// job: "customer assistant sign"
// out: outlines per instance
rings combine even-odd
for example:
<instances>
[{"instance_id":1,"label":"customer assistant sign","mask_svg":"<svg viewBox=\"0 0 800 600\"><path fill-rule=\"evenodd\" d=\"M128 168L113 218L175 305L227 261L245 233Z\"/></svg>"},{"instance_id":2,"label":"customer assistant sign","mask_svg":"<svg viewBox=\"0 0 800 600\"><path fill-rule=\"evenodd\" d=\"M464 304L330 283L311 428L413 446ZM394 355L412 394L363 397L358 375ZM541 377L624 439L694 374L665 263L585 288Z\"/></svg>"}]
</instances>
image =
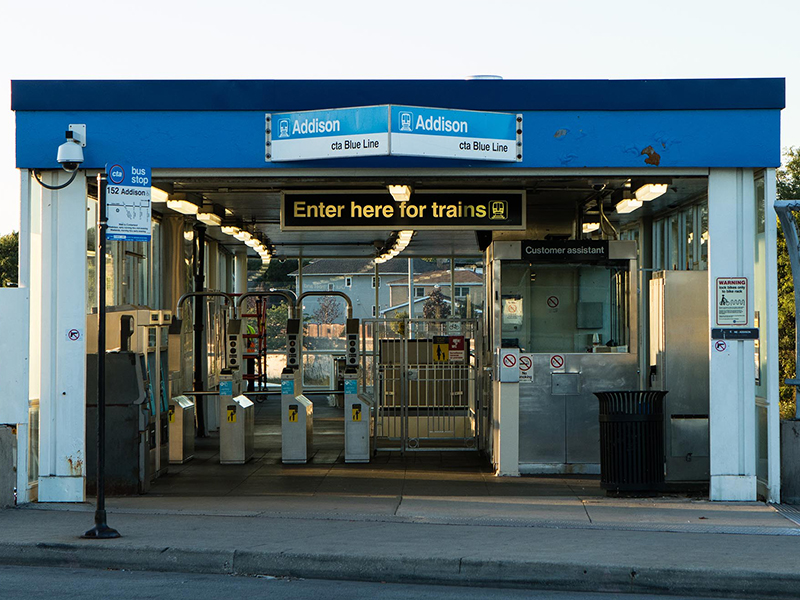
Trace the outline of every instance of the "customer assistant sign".
<instances>
[{"instance_id":1,"label":"customer assistant sign","mask_svg":"<svg viewBox=\"0 0 800 600\"><path fill-rule=\"evenodd\" d=\"M407 202L396 202L388 192L334 191L284 192L282 196L281 225L282 230L373 230L436 229L525 230L525 191L476 191L414 191Z\"/></svg>"}]
</instances>

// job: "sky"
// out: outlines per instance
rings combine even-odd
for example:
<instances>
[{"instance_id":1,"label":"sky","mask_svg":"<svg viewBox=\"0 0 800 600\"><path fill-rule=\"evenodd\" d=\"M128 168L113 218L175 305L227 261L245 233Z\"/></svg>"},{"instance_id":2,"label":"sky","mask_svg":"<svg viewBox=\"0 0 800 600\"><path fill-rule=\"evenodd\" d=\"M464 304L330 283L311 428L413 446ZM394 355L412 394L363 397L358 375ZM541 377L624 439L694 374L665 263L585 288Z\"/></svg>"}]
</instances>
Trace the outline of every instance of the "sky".
<instances>
[{"instance_id":1,"label":"sky","mask_svg":"<svg viewBox=\"0 0 800 600\"><path fill-rule=\"evenodd\" d=\"M500 75L506 79L622 79L786 77L787 107L782 114L781 147L800 146L800 47L795 40L800 9L799 0L672 0L657 2L650 0L408 0L393 2L352 0L295 2L263 0L139 0L132 2L81 0L0 0L3 34L0 38L0 77L6 98L0 110L0 235L19 229L19 177L14 158L14 118L10 108L10 79L461 79L478 74Z\"/></svg>"}]
</instances>

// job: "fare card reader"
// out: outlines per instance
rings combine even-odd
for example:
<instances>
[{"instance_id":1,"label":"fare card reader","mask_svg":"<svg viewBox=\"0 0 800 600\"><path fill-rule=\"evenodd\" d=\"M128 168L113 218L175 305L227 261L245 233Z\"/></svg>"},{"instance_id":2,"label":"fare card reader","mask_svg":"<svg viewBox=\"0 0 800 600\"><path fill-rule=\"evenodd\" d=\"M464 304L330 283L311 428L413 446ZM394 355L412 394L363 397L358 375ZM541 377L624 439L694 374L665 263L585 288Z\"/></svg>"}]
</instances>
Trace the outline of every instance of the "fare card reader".
<instances>
[{"instance_id":1,"label":"fare card reader","mask_svg":"<svg viewBox=\"0 0 800 600\"><path fill-rule=\"evenodd\" d=\"M345 463L368 463L371 455L372 427L372 419L371 412L372 404L366 396L358 393L358 384L357 373L353 368L352 372L344 372L344 415L345 437Z\"/></svg>"},{"instance_id":2,"label":"fare card reader","mask_svg":"<svg viewBox=\"0 0 800 600\"><path fill-rule=\"evenodd\" d=\"M292 396L282 393L281 414L282 449L282 462L288 464L305 464L312 455L313 439L313 404L304 395Z\"/></svg>"},{"instance_id":3,"label":"fare card reader","mask_svg":"<svg viewBox=\"0 0 800 600\"><path fill-rule=\"evenodd\" d=\"M349 318L346 321L345 334L346 332L346 368L357 368L359 364L358 343L359 345L359 319Z\"/></svg>"},{"instance_id":4,"label":"fare card reader","mask_svg":"<svg viewBox=\"0 0 800 600\"><path fill-rule=\"evenodd\" d=\"M223 369L220 374L219 393L220 448L220 464L244 464L252 458L254 449L254 403L241 393L241 381L237 382L229 369Z\"/></svg>"}]
</instances>

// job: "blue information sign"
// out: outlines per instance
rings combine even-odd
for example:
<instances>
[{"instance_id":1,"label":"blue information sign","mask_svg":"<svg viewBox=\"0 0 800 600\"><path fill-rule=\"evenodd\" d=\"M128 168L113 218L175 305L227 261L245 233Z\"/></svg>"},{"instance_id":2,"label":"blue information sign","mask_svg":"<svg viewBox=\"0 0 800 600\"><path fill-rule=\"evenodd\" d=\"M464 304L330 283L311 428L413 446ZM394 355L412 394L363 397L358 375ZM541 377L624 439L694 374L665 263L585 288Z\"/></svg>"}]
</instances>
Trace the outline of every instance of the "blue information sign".
<instances>
[{"instance_id":1,"label":"blue information sign","mask_svg":"<svg viewBox=\"0 0 800 600\"><path fill-rule=\"evenodd\" d=\"M151 171L149 167L135 166L128 163L110 163L106 168L108 179L106 190L106 212L108 220L106 235L107 240L126 241L142 241L149 242L151 238Z\"/></svg>"}]
</instances>

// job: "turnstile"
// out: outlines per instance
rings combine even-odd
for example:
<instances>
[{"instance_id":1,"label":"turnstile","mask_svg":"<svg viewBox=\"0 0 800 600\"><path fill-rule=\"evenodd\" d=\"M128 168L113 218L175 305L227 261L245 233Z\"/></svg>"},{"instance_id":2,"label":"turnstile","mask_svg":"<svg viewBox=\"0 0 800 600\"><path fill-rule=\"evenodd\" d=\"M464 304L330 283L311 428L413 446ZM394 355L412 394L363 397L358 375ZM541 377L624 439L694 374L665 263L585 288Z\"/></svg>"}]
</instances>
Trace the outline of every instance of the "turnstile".
<instances>
[{"instance_id":1,"label":"turnstile","mask_svg":"<svg viewBox=\"0 0 800 600\"><path fill-rule=\"evenodd\" d=\"M181 395L171 399L169 410L169 462L173 464L181 464L193 458L195 447L195 405L188 397Z\"/></svg>"},{"instance_id":2,"label":"turnstile","mask_svg":"<svg viewBox=\"0 0 800 600\"><path fill-rule=\"evenodd\" d=\"M302 395L294 397L287 394L282 394L281 413L282 453L282 462L289 464L302 464L307 462L312 455L313 439L313 403Z\"/></svg>"},{"instance_id":3,"label":"turnstile","mask_svg":"<svg viewBox=\"0 0 800 600\"><path fill-rule=\"evenodd\" d=\"M242 394L233 398L225 400L220 397L220 464L244 464L252 458L254 451L254 403Z\"/></svg>"}]
</instances>

